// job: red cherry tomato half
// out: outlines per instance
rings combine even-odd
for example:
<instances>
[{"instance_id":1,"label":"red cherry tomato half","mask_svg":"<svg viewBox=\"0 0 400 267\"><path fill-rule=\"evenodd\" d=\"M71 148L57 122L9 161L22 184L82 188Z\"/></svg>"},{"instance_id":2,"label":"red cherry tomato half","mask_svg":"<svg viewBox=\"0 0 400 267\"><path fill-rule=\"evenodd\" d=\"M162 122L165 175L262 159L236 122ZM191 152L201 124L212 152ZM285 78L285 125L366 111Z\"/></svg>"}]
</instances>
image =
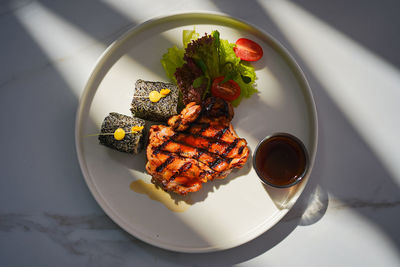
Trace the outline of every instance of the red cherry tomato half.
<instances>
[{"instance_id":1,"label":"red cherry tomato half","mask_svg":"<svg viewBox=\"0 0 400 267\"><path fill-rule=\"evenodd\" d=\"M238 57L243 60L248 61L256 61L260 59L263 55L263 51L260 45L253 41L245 38L241 38L236 41L236 46L233 48L236 55Z\"/></svg>"},{"instance_id":2,"label":"red cherry tomato half","mask_svg":"<svg viewBox=\"0 0 400 267\"><path fill-rule=\"evenodd\" d=\"M239 97L239 96L241 92L240 86L233 80L229 80L223 83L221 82L226 78L223 76L214 79L211 90L211 92L213 96L221 98L228 101L232 101Z\"/></svg>"}]
</instances>

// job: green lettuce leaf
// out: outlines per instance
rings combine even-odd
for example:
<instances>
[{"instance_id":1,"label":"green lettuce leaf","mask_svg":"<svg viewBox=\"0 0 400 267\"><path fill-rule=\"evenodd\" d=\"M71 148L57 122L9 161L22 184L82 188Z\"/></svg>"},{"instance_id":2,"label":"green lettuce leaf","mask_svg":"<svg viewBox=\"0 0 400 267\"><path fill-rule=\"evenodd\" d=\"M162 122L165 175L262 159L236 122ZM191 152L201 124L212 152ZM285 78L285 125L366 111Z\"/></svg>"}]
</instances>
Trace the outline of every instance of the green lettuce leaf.
<instances>
[{"instance_id":1,"label":"green lettuce leaf","mask_svg":"<svg viewBox=\"0 0 400 267\"><path fill-rule=\"evenodd\" d=\"M219 67L220 66L219 61L219 56L218 47L216 45L214 36L209 35L204 35L204 36L195 40L190 43L185 50L184 58L187 62L190 59L194 61L198 67L202 70L204 75L212 79L216 78L220 74Z\"/></svg>"},{"instance_id":2,"label":"green lettuce leaf","mask_svg":"<svg viewBox=\"0 0 400 267\"><path fill-rule=\"evenodd\" d=\"M240 64L240 58L236 57L236 55L233 49L235 45L236 44L230 43L229 42L229 41L222 39L220 41L220 63L221 65L225 65L227 62L231 62L233 65L237 65Z\"/></svg>"},{"instance_id":3,"label":"green lettuce leaf","mask_svg":"<svg viewBox=\"0 0 400 267\"><path fill-rule=\"evenodd\" d=\"M176 46L172 46L174 47L168 49L167 53L164 54L161 60L161 63L169 79L176 84L177 83L174 74L177 68L181 67L184 63L183 57L184 53L184 49L181 49Z\"/></svg>"},{"instance_id":4,"label":"green lettuce leaf","mask_svg":"<svg viewBox=\"0 0 400 267\"><path fill-rule=\"evenodd\" d=\"M183 42L183 47L186 48L189 43L193 40L195 40L199 38L199 34L194 30L183 30L182 40Z\"/></svg>"}]
</instances>

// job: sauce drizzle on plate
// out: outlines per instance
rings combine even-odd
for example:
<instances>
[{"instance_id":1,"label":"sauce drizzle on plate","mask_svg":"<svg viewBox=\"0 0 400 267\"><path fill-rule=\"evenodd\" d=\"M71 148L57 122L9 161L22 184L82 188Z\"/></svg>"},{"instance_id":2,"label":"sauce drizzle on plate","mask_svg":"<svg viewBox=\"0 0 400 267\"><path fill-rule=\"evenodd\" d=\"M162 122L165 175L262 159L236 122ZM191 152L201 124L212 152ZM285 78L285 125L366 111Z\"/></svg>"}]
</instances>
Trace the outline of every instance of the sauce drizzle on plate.
<instances>
[{"instance_id":1,"label":"sauce drizzle on plate","mask_svg":"<svg viewBox=\"0 0 400 267\"><path fill-rule=\"evenodd\" d=\"M140 179L137 180L133 181L130 185L130 189L135 192L147 195L151 199L157 201L161 203L170 210L174 212L183 212L187 210L191 205L186 202L182 200L178 201L172 198L171 195L160 188L156 187L153 183L147 183Z\"/></svg>"}]
</instances>

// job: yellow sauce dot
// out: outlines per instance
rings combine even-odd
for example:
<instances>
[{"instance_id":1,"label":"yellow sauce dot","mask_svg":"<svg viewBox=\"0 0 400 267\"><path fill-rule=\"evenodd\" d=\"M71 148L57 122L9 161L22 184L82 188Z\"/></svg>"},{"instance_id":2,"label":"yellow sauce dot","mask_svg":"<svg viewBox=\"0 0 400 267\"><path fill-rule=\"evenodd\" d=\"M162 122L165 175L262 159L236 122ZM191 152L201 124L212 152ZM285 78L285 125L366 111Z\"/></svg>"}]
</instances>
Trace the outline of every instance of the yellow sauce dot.
<instances>
[{"instance_id":1,"label":"yellow sauce dot","mask_svg":"<svg viewBox=\"0 0 400 267\"><path fill-rule=\"evenodd\" d=\"M135 133L143 130L144 126L133 126L131 129L131 133Z\"/></svg>"},{"instance_id":2,"label":"yellow sauce dot","mask_svg":"<svg viewBox=\"0 0 400 267\"><path fill-rule=\"evenodd\" d=\"M149 94L149 98L151 102L158 102L161 98L161 94L159 92L155 91L151 91Z\"/></svg>"},{"instance_id":3,"label":"yellow sauce dot","mask_svg":"<svg viewBox=\"0 0 400 267\"><path fill-rule=\"evenodd\" d=\"M165 97L170 93L170 89L161 89L160 93L162 97Z\"/></svg>"},{"instance_id":4,"label":"yellow sauce dot","mask_svg":"<svg viewBox=\"0 0 400 267\"><path fill-rule=\"evenodd\" d=\"M115 130L114 134L114 138L117 140L122 140L125 136L125 131L121 128L119 128Z\"/></svg>"}]
</instances>

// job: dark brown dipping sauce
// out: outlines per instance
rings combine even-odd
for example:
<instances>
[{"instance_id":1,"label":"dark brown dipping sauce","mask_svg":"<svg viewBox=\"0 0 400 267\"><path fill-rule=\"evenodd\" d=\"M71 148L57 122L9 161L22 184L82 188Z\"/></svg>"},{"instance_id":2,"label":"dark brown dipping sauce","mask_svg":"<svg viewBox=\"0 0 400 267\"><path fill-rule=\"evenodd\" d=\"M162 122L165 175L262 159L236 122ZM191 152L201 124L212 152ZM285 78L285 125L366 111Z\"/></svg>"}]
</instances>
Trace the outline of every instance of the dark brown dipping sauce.
<instances>
[{"instance_id":1,"label":"dark brown dipping sauce","mask_svg":"<svg viewBox=\"0 0 400 267\"><path fill-rule=\"evenodd\" d=\"M307 157L302 145L294 138L283 135L278 135L270 138L260 144L255 156L255 166L258 174L266 183L280 187L290 186L303 176L307 165Z\"/></svg>"}]
</instances>

